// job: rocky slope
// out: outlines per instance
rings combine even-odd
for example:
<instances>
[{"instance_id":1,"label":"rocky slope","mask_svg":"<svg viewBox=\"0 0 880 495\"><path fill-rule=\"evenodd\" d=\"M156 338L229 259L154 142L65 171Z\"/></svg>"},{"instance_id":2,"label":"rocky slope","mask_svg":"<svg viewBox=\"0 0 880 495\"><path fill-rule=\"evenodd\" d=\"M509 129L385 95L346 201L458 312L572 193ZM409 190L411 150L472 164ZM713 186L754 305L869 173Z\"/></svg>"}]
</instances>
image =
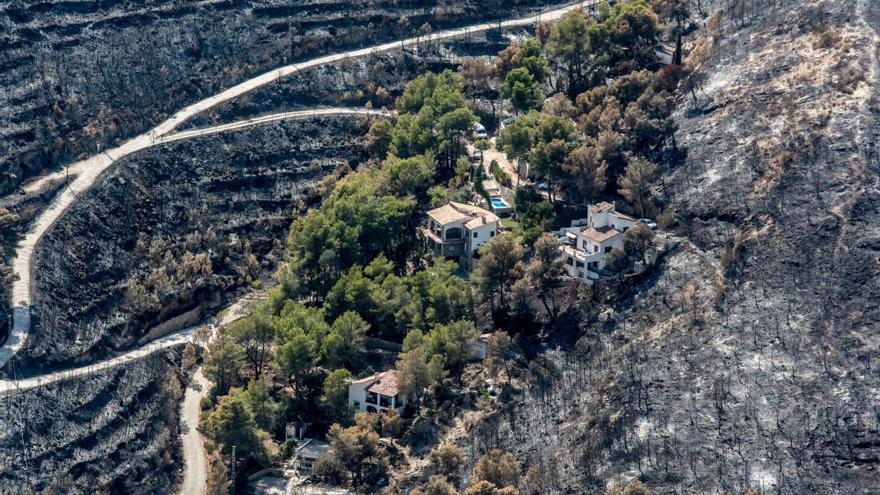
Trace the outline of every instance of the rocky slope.
<instances>
[{"instance_id":1,"label":"rocky slope","mask_svg":"<svg viewBox=\"0 0 880 495\"><path fill-rule=\"evenodd\" d=\"M707 74L695 107L690 95L682 99L677 114L677 142L688 152L685 161L666 172L665 182L672 205L693 243L682 245L634 296L616 305L609 319L585 326L579 343L549 352L532 366L520 398L478 425L469 447L474 455L496 445L510 450L550 473L544 493L589 493L611 480L641 479L657 493L743 493L750 488L765 493L867 494L880 492L880 323L880 194L878 153L878 51L880 8L874 1L781 1L770 7L726 11L712 30L719 38L701 72Z\"/></svg>"},{"instance_id":2,"label":"rocky slope","mask_svg":"<svg viewBox=\"0 0 880 495\"><path fill-rule=\"evenodd\" d=\"M142 131L187 103L275 66L331 51L411 35L431 29L535 12L554 2L528 2L521 0L430 2L380 0L368 2L314 1L308 0L210 1L193 4L162 0L153 2L79 0L60 2L0 1L0 153L0 195L9 193L23 180L47 168L59 167L75 158Z\"/></svg>"},{"instance_id":3,"label":"rocky slope","mask_svg":"<svg viewBox=\"0 0 880 495\"><path fill-rule=\"evenodd\" d=\"M181 349L179 348L81 379L64 381L0 399L0 494L42 493L49 494L119 493L136 494L170 493L177 478L180 459L178 440L178 403L183 394L180 379L183 373L179 366Z\"/></svg>"}]
</instances>

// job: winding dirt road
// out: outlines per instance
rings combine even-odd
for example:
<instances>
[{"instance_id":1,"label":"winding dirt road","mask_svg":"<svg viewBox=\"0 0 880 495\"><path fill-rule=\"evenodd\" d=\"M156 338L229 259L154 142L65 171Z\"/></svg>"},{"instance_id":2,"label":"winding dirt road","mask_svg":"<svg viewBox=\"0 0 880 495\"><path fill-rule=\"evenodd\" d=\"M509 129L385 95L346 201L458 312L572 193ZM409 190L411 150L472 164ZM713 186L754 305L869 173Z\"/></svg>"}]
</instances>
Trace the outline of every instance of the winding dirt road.
<instances>
[{"instance_id":1,"label":"winding dirt road","mask_svg":"<svg viewBox=\"0 0 880 495\"><path fill-rule=\"evenodd\" d=\"M595 5L599 0L588 0L528 17L496 23L484 23L387 43L372 47L333 54L272 70L241 83L215 95L185 107L149 131L131 139L118 147L105 151L70 166L70 170L77 172L77 177L33 223L23 240L19 244L12 262L13 273L19 278L12 283L11 304L13 311L13 322L8 339L0 350L0 367L4 366L25 344L30 328L30 309L32 298L32 263L34 248L40 239L72 203L75 198L94 184L100 174L117 160L132 153L173 139L170 134L179 125L207 109L300 71L348 59L386 52L410 46L451 39L494 29L531 25L540 22L555 20L576 9ZM210 134L212 128L181 132L179 136L189 133L189 137Z\"/></svg>"},{"instance_id":2,"label":"winding dirt road","mask_svg":"<svg viewBox=\"0 0 880 495\"><path fill-rule=\"evenodd\" d=\"M114 162L132 153L164 143L222 132L284 119L336 114L363 114L386 115L379 112L355 109L322 109L281 113L213 127L173 133L176 127L203 111L297 72L351 58L362 57L425 43L446 40L499 28L517 27L558 19L572 10L597 4L597 0L576 3L529 17L495 23L484 23L383 44L377 46L329 55L272 70L184 108L149 131L131 139L119 146L70 165L67 170L49 174L25 186L25 191L36 191L51 180L64 177L68 172L77 176L70 184L34 222L17 247L12 263L13 272L18 277L13 284L11 296L13 322L9 337L0 350L0 367L4 366L25 344L30 328L30 308L32 300L32 263L34 250L40 239L81 193L89 189ZM187 468L180 493L188 495L203 495L205 487L204 451L199 434L195 429L198 419L200 398L208 391L199 369L194 380L200 386L199 390L188 390L182 406L183 421L187 426L183 435L184 453ZM191 340L193 335L200 327L192 327L152 342L122 355L84 367L20 380L0 381L0 395L84 375L112 367Z\"/></svg>"}]
</instances>

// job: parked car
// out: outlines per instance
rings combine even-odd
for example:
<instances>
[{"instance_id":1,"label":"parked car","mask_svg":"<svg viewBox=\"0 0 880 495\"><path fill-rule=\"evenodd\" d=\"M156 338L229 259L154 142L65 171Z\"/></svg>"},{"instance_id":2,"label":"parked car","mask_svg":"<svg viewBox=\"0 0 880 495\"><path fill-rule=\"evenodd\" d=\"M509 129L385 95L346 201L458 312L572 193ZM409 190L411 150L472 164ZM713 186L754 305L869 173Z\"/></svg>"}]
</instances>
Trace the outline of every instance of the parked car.
<instances>
[{"instance_id":1,"label":"parked car","mask_svg":"<svg viewBox=\"0 0 880 495\"><path fill-rule=\"evenodd\" d=\"M653 230L657 230L658 226L655 222L649 219L644 218L639 220L642 223L648 227Z\"/></svg>"},{"instance_id":2,"label":"parked car","mask_svg":"<svg viewBox=\"0 0 880 495\"><path fill-rule=\"evenodd\" d=\"M540 191L548 191L549 189L549 187L547 183L545 182L543 182L536 185L536 189Z\"/></svg>"},{"instance_id":3,"label":"parked car","mask_svg":"<svg viewBox=\"0 0 880 495\"><path fill-rule=\"evenodd\" d=\"M483 154L482 150L478 149L473 149L475 150L471 153L470 158L472 162L478 162L482 161Z\"/></svg>"},{"instance_id":4,"label":"parked car","mask_svg":"<svg viewBox=\"0 0 880 495\"><path fill-rule=\"evenodd\" d=\"M488 137L486 129L481 123L475 122L472 126L472 130L474 135L476 139L483 139Z\"/></svg>"}]
</instances>

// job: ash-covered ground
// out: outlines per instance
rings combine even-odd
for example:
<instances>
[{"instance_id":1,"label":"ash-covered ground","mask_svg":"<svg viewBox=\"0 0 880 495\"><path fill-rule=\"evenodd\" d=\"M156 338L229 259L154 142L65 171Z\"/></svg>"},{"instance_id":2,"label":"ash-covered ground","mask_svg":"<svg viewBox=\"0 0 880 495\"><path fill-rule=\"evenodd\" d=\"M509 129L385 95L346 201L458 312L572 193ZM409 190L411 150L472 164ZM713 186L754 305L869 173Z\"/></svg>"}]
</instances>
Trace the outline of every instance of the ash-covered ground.
<instances>
[{"instance_id":1,"label":"ash-covered ground","mask_svg":"<svg viewBox=\"0 0 880 495\"><path fill-rule=\"evenodd\" d=\"M620 303L609 320L584 326L581 341L548 353L532 370L522 396L477 426L469 446L474 454L498 445L552 472L546 493L591 493L610 480L641 479L657 493L778 493L867 494L880 492L880 211L878 132L878 39L880 4L855 1L788 2L747 10L745 17L726 11L717 43L703 70L708 78L694 100L684 96L676 113L677 141L688 157L663 179L684 232L694 242L681 245L642 286L636 296Z\"/></svg>"}]
</instances>

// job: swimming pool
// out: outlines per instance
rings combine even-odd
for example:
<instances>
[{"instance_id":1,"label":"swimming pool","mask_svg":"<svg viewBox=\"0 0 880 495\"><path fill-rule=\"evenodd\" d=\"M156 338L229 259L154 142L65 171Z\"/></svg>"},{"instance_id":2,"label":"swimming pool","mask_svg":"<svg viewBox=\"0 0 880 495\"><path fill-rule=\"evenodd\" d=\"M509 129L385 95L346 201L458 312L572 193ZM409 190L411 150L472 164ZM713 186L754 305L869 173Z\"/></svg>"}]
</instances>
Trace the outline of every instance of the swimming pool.
<instances>
[{"instance_id":1,"label":"swimming pool","mask_svg":"<svg viewBox=\"0 0 880 495\"><path fill-rule=\"evenodd\" d=\"M503 200L505 199L498 197L492 197L491 199L491 203L493 207L498 208L507 208L511 206Z\"/></svg>"}]
</instances>

